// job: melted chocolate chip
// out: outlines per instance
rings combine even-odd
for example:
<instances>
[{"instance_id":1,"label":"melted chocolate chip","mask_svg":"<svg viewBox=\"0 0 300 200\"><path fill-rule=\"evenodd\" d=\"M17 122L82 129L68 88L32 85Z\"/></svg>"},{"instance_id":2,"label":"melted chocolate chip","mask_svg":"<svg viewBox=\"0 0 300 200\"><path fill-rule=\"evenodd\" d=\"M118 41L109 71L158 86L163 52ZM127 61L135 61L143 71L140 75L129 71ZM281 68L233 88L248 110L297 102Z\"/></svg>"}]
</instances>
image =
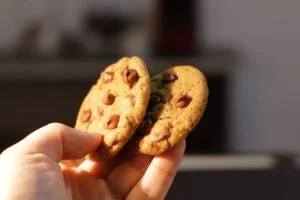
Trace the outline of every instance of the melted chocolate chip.
<instances>
[{"instance_id":1,"label":"melted chocolate chip","mask_svg":"<svg viewBox=\"0 0 300 200\"><path fill-rule=\"evenodd\" d=\"M139 77L137 71L134 69L126 69L123 74L123 80L125 83L130 85L130 86L134 84L136 81L137 83L137 81Z\"/></svg>"},{"instance_id":2,"label":"melted chocolate chip","mask_svg":"<svg viewBox=\"0 0 300 200\"><path fill-rule=\"evenodd\" d=\"M142 136L149 134L152 128L154 123L152 118L148 117L150 118L145 118L140 125L137 131L139 135L139 136L143 137Z\"/></svg>"},{"instance_id":3,"label":"melted chocolate chip","mask_svg":"<svg viewBox=\"0 0 300 200\"><path fill-rule=\"evenodd\" d=\"M91 117L92 112L91 109L86 109L86 111L85 109L81 115L80 119L82 123L85 123L89 121Z\"/></svg>"},{"instance_id":4,"label":"melted chocolate chip","mask_svg":"<svg viewBox=\"0 0 300 200\"><path fill-rule=\"evenodd\" d=\"M188 106L192 99L190 97L186 96L182 96L182 97L175 98L174 102L176 107L180 108L184 108L184 107Z\"/></svg>"},{"instance_id":5,"label":"melted chocolate chip","mask_svg":"<svg viewBox=\"0 0 300 200\"><path fill-rule=\"evenodd\" d=\"M102 99L103 103L106 105L112 105L114 103L115 97L113 94L108 93L104 95Z\"/></svg>"},{"instance_id":6,"label":"melted chocolate chip","mask_svg":"<svg viewBox=\"0 0 300 200\"><path fill-rule=\"evenodd\" d=\"M110 117L106 125L106 128L111 130L117 128L120 118L120 116L118 115L114 115L110 116Z\"/></svg>"},{"instance_id":7,"label":"melted chocolate chip","mask_svg":"<svg viewBox=\"0 0 300 200\"><path fill-rule=\"evenodd\" d=\"M153 105L158 104L162 102L163 102L163 98L161 94L157 93L152 93L150 97L150 104Z\"/></svg>"},{"instance_id":8,"label":"melted chocolate chip","mask_svg":"<svg viewBox=\"0 0 300 200\"><path fill-rule=\"evenodd\" d=\"M174 74L172 73L163 73L161 83L164 84L170 83L175 81L175 79L176 81L178 77Z\"/></svg>"},{"instance_id":9,"label":"melted chocolate chip","mask_svg":"<svg viewBox=\"0 0 300 200\"><path fill-rule=\"evenodd\" d=\"M113 72L103 72L102 75L102 79L103 83L107 83L113 80L114 74Z\"/></svg>"}]
</instances>

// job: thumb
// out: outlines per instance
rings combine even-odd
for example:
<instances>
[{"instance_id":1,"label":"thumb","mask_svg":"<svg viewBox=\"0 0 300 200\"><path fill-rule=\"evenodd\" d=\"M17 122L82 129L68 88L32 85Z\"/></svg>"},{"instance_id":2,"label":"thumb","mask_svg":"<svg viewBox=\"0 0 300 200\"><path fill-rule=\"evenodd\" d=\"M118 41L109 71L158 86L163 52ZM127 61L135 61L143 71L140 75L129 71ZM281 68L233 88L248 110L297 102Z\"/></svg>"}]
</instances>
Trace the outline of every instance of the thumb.
<instances>
[{"instance_id":1,"label":"thumb","mask_svg":"<svg viewBox=\"0 0 300 200\"><path fill-rule=\"evenodd\" d=\"M29 135L21 141L19 143L22 153L24 154L41 153L46 155L58 162L63 159L78 159L83 157L89 153L97 149L102 141L102 137L98 134L94 133L88 133L81 131L75 129L62 124L56 123L52 123L37 130Z\"/></svg>"}]
</instances>

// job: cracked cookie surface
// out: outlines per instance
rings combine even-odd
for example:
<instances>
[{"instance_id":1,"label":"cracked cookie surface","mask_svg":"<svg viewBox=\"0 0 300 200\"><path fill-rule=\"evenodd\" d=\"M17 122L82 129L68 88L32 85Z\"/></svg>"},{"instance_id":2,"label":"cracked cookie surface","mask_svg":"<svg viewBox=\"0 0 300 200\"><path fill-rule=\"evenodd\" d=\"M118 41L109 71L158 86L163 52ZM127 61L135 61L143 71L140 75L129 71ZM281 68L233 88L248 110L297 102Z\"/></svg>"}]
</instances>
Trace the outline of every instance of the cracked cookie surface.
<instances>
[{"instance_id":1,"label":"cracked cookie surface","mask_svg":"<svg viewBox=\"0 0 300 200\"><path fill-rule=\"evenodd\" d=\"M131 137L144 117L150 96L151 88L149 74L145 64L140 58L136 57L128 58L126 57L109 66L101 73L100 77L95 85L93 85L82 103L77 118L75 128L89 132L96 132L103 136L104 140L102 144L95 153L91 154L92 158L97 160L110 158L116 155L123 147Z\"/></svg>"},{"instance_id":2,"label":"cracked cookie surface","mask_svg":"<svg viewBox=\"0 0 300 200\"><path fill-rule=\"evenodd\" d=\"M146 115L143 121L140 125L137 131L137 148L140 153L151 155L157 155L162 153L173 147L179 142L185 139L190 131L195 127L200 120L204 112L208 98L208 89L206 80L203 74L197 69L191 66L177 66L167 70L164 72L152 77L151 80L152 89Z\"/></svg>"}]
</instances>

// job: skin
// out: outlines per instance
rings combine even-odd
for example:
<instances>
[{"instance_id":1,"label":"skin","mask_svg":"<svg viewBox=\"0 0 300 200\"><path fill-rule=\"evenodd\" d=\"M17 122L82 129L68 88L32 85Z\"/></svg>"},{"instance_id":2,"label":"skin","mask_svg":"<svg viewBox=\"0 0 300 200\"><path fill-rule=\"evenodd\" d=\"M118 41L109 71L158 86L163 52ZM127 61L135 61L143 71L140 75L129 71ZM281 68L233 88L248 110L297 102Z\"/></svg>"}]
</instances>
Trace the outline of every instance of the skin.
<instances>
[{"instance_id":1,"label":"skin","mask_svg":"<svg viewBox=\"0 0 300 200\"><path fill-rule=\"evenodd\" d=\"M130 200L143 199L145 200L150 199L157 200L164 199L171 185L179 167L185 148L185 142L183 142L163 155L153 157L139 154L134 154L129 151L125 151L113 159L100 162L96 162L89 159L83 159L87 154L96 150L101 145L102 139L99 135L92 133L88 133L82 132L58 123L52 123L35 131L19 142L5 150L0 156L0 199L21 200L95 200L117 200L126 199Z\"/></svg>"}]
</instances>

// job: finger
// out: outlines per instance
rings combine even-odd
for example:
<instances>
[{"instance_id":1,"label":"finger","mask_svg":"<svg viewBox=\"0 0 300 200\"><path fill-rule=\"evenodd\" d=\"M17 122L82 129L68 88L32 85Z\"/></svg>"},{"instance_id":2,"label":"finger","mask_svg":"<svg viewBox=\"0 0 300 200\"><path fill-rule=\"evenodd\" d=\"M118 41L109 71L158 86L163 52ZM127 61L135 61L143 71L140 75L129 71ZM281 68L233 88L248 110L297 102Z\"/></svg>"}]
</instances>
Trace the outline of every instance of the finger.
<instances>
[{"instance_id":1,"label":"finger","mask_svg":"<svg viewBox=\"0 0 300 200\"><path fill-rule=\"evenodd\" d=\"M84 159L76 159L72 160L61 160L60 162L66 166L71 167L77 167L82 163Z\"/></svg>"},{"instance_id":2,"label":"finger","mask_svg":"<svg viewBox=\"0 0 300 200\"><path fill-rule=\"evenodd\" d=\"M136 155L134 156L128 157L110 173L107 179L107 183L112 192L117 199L125 199L125 198L133 187L139 180L143 175L151 162L153 158L153 156L140 155Z\"/></svg>"},{"instance_id":3,"label":"finger","mask_svg":"<svg viewBox=\"0 0 300 200\"><path fill-rule=\"evenodd\" d=\"M31 154L34 153L41 153L46 155L58 162L63 159L79 159L83 157L90 152L94 151L98 147L102 140L102 137L94 133L88 133L74 129L58 123L53 123L39 129L27 136L24 140L19 143L23 149L22 148L23 153Z\"/></svg>"},{"instance_id":4,"label":"finger","mask_svg":"<svg viewBox=\"0 0 300 200\"><path fill-rule=\"evenodd\" d=\"M118 163L119 162L117 159L113 159L100 161L95 161L88 158L82 162L78 167L78 169L82 170L87 172L95 177L103 179L107 177L113 169Z\"/></svg>"},{"instance_id":5,"label":"finger","mask_svg":"<svg viewBox=\"0 0 300 200\"><path fill-rule=\"evenodd\" d=\"M88 200L97 199L111 199L112 195L105 181L106 180L96 178L92 176L88 173L84 171L76 169L77 168L65 168L67 169L63 169L63 171L64 179L70 192L70 198L75 199L84 199Z\"/></svg>"},{"instance_id":6,"label":"finger","mask_svg":"<svg viewBox=\"0 0 300 200\"><path fill-rule=\"evenodd\" d=\"M171 185L176 174L185 150L185 142L179 144L173 149L169 151L162 155L154 157L149 167L144 175L134 187L130 192L127 199L164 199Z\"/></svg>"},{"instance_id":7,"label":"finger","mask_svg":"<svg viewBox=\"0 0 300 200\"><path fill-rule=\"evenodd\" d=\"M95 160L91 158L94 156L88 156L86 160L80 164L78 168L85 171L98 178L105 179L107 178L110 173L114 170L116 166L120 166L118 165L123 162L123 160L132 152L128 150L128 146L126 146L114 157L109 159L103 160Z\"/></svg>"}]
</instances>

